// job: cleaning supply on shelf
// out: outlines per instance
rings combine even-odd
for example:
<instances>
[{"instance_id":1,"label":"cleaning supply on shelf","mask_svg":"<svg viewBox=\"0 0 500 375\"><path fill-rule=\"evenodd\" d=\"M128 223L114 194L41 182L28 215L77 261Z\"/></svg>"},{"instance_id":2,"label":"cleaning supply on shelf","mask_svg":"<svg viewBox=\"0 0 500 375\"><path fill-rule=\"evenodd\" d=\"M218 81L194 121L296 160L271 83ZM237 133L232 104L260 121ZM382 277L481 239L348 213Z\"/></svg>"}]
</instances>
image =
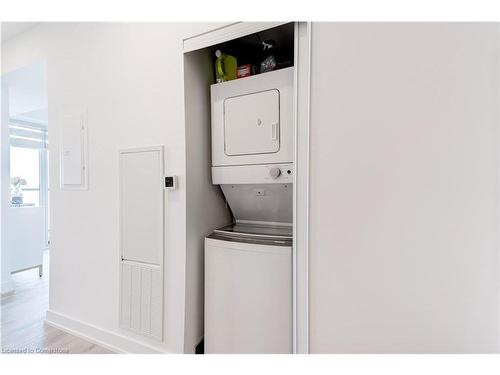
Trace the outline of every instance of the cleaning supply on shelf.
<instances>
[{"instance_id":1,"label":"cleaning supply on shelf","mask_svg":"<svg viewBox=\"0 0 500 375\"><path fill-rule=\"evenodd\" d=\"M236 79L237 75L237 59L233 56L222 53L219 49L215 53L217 58L215 62L215 66L216 80L217 83L228 81Z\"/></svg>"},{"instance_id":2,"label":"cleaning supply on shelf","mask_svg":"<svg viewBox=\"0 0 500 375\"><path fill-rule=\"evenodd\" d=\"M268 72L271 71L275 70L276 66L277 66L276 59L274 55L274 50L275 42L272 40L266 40L262 42L263 50L264 54L266 55L265 59L261 62L260 67L260 73Z\"/></svg>"},{"instance_id":3,"label":"cleaning supply on shelf","mask_svg":"<svg viewBox=\"0 0 500 375\"><path fill-rule=\"evenodd\" d=\"M237 78L241 78L246 77L251 75L251 64L247 64L239 66L238 65L237 72Z\"/></svg>"}]
</instances>

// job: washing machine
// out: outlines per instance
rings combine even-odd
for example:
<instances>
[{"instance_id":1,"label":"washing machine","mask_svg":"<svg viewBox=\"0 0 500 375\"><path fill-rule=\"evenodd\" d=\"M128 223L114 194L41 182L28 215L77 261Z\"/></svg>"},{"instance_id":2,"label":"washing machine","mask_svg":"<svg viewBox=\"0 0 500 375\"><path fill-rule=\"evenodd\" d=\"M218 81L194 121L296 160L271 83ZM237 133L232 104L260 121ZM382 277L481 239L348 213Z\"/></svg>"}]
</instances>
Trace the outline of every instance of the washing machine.
<instances>
[{"instance_id":1,"label":"washing machine","mask_svg":"<svg viewBox=\"0 0 500 375\"><path fill-rule=\"evenodd\" d=\"M216 230L205 239L205 310L204 341L205 353L292 353L292 258L293 178L294 174L293 155L293 67L217 84L211 86L212 158L212 182L220 186L234 218L234 223Z\"/></svg>"},{"instance_id":2,"label":"washing machine","mask_svg":"<svg viewBox=\"0 0 500 375\"><path fill-rule=\"evenodd\" d=\"M249 224L232 224L217 230L205 239L205 353L292 353L292 240L291 227Z\"/></svg>"}]
</instances>

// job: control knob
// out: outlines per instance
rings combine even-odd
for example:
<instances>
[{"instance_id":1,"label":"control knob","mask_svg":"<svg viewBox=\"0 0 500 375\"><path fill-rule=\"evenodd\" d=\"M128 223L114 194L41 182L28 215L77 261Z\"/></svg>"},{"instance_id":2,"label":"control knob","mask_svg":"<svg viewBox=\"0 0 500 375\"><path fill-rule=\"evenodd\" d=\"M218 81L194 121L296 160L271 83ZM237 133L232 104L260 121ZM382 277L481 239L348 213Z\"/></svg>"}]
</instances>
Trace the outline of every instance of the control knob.
<instances>
[{"instance_id":1,"label":"control knob","mask_svg":"<svg viewBox=\"0 0 500 375\"><path fill-rule=\"evenodd\" d=\"M280 168L276 167L272 167L269 172L270 176L274 179L278 178L281 174L281 172Z\"/></svg>"}]
</instances>

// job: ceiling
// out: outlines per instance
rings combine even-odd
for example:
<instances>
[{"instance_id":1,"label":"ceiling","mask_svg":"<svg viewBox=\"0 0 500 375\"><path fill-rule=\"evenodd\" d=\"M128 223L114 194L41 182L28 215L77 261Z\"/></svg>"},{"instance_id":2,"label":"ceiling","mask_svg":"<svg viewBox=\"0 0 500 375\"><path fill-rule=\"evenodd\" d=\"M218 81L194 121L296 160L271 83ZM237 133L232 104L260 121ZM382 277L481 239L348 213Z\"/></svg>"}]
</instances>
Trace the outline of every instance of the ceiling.
<instances>
[{"instance_id":1,"label":"ceiling","mask_svg":"<svg viewBox=\"0 0 500 375\"><path fill-rule=\"evenodd\" d=\"M25 31L39 24L41 22L1 22L1 37L2 43Z\"/></svg>"}]
</instances>

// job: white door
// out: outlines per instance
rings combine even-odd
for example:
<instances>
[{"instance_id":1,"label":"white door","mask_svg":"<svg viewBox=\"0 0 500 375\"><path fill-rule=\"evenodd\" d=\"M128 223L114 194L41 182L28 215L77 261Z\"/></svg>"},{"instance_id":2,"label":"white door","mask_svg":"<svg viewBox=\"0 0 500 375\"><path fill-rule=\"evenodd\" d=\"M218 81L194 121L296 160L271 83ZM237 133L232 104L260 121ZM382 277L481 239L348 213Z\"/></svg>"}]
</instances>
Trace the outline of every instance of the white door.
<instances>
[{"instance_id":1,"label":"white door","mask_svg":"<svg viewBox=\"0 0 500 375\"><path fill-rule=\"evenodd\" d=\"M124 150L120 152L120 228L121 252L123 260L159 265L163 251L163 154L160 148Z\"/></svg>"},{"instance_id":2,"label":"white door","mask_svg":"<svg viewBox=\"0 0 500 375\"><path fill-rule=\"evenodd\" d=\"M136 149L120 150L120 198L120 237L121 259L120 326L146 336L161 340L163 336L162 322L163 310L163 262L164 224L163 149L161 146Z\"/></svg>"},{"instance_id":3,"label":"white door","mask_svg":"<svg viewBox=\"0 0 500 375\"><path fill-rule=\"evenodd\" d=\"M499 195L498 186L499 32L497 23L319 23L312 24L311 55L310 180L308 185L309 245L309 344L311 353L499 353L498 232Z\"/></svg>"},{"instance_id":4,"label":"white door","mask_svg":"<svg viewBox=\"0 0 500 375\"><path fill-rule=\"evenodd\" d=\"M228 98L224 102L225 136L225 152L227 156L273 153L279 151L280 144L279 135L279 108L280 94L277 89L271 90Z\"/></svg>"}]
</instances>

